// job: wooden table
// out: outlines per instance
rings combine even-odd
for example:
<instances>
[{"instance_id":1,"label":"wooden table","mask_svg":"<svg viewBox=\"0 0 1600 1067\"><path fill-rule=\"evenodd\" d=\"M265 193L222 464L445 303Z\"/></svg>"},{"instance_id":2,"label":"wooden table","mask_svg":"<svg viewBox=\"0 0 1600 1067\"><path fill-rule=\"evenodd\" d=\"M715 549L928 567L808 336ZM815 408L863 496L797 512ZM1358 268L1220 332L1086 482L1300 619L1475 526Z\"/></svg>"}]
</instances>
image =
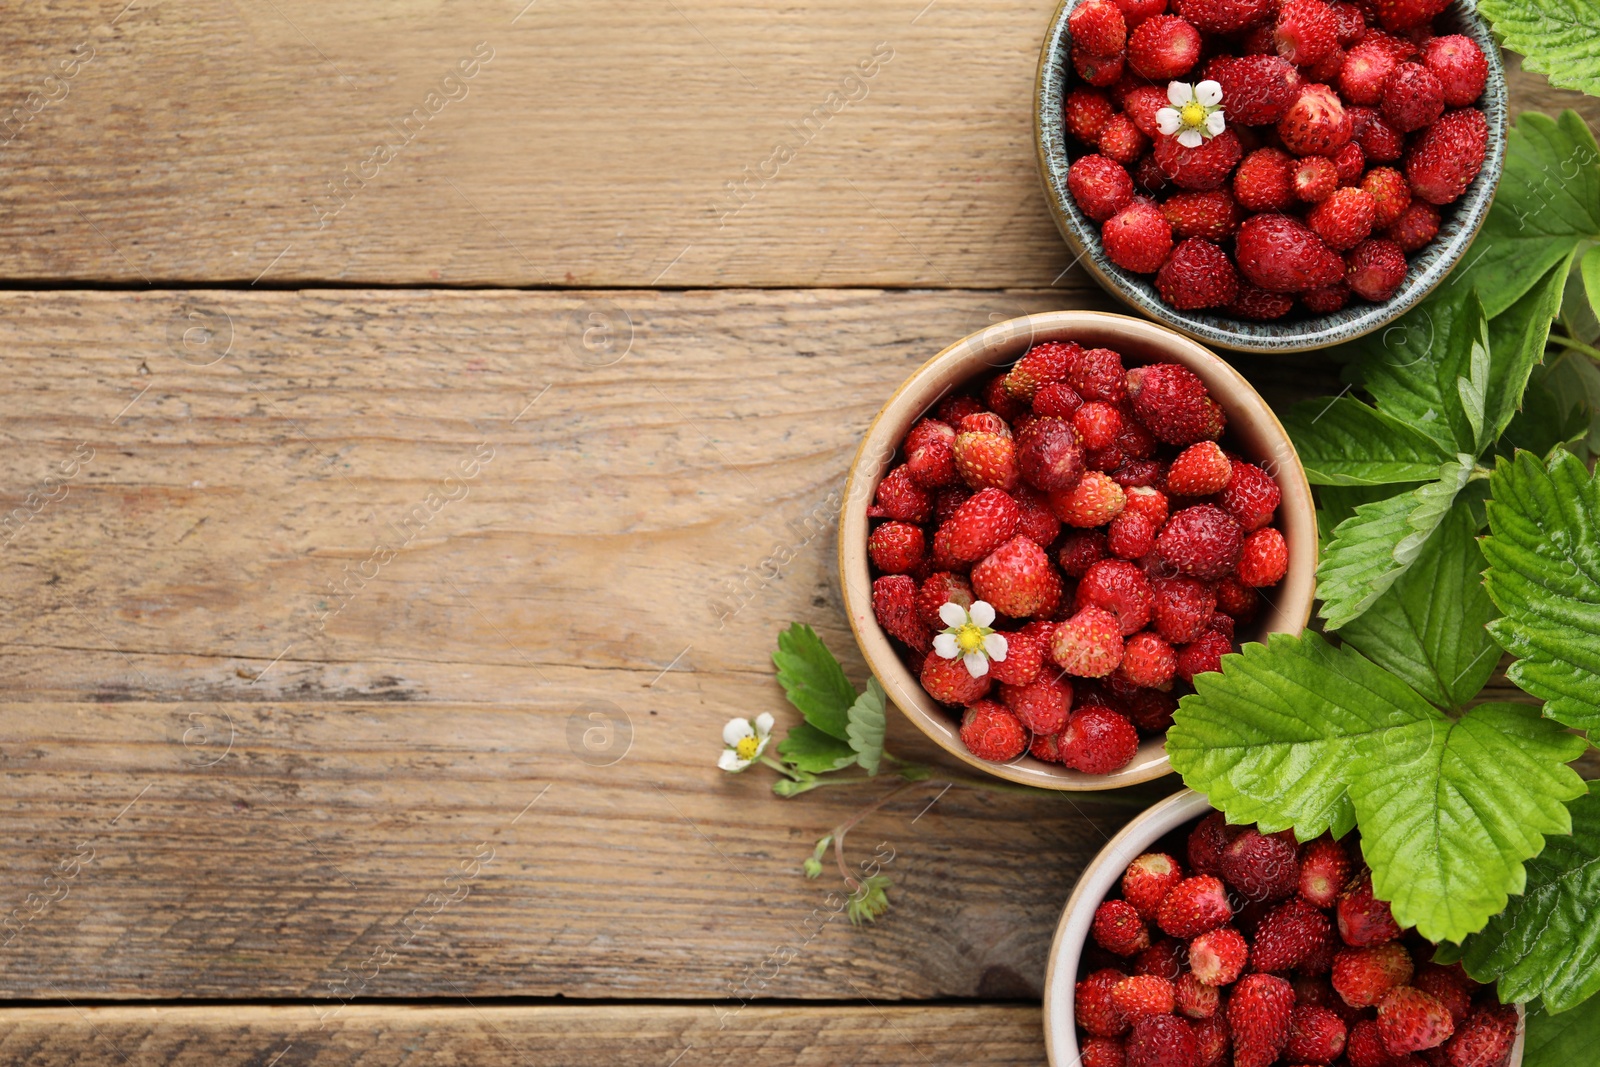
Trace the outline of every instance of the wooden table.
<instances>
[{"instance_id":1,"label":"wooden table","mask_svg":"<svg viewBox=\"0 0 1600 1067\"><path fill-rule=\"evenodd\" d=\"M1050 3L760 4L716 0L174 3L21 4L7 14L1 244L5 349L0 744L0 906L14 915L0 959L0 1062L54 1064L1038 1064L1044 1059L1038 1005L1050 935L1077 872L1142 799L913 794L870 818L854 839L893 847L894 911L859 930L826 910L835 883L799 874L809 845L871 795L847 788L779 801L764 771L729 777L713 766L726 717L768 711L791 723L767 657L780 627L809 621L863 678L839 604L832 524L845 469L870 415L911 369L958 335L1019 312L1112 304L1068 259L1047 215L1033 158L1029 92ZM1238 361L1275 403L1335 385L1335 369L1312 356ZM1547 108L1585 103L1518 73L1514 101ZM910 756L937 758L897 716L890 743Z\"/></svg>"}]
</instances>

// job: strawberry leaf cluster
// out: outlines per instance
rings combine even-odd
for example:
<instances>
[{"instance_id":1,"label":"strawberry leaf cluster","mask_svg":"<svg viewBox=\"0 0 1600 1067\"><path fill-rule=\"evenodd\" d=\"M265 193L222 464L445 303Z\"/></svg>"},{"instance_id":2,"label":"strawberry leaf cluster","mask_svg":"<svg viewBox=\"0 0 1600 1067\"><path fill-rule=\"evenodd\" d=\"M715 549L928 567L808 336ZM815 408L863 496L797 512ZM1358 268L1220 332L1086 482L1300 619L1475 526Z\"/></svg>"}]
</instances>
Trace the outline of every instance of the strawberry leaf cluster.
<instances>
[{"instance_id":1,"label":"strawberry leaf cluster","mask_svg":"<svg viewBox=\"0 0 1600 1067\"><path fill-rule=\"evenodd\" d=\"M1600 39L1593 30L1600 24L1600 5L1593 0L1481 0L1478 9L1491 20L1506 46L1524 54L1526 69L1546 75L1552 85L1578 90L1591 95L1600 95Z\"/></svg>"},{"instance_id":2,"label":"strawberry leaf cluster","mask_svg":"<svg viewBox=\"0 0 1600 1067\"><path fill-rule=\"evenodd\" d=\"M804 721L792 727L777 747L781 761L795 772L788 780L780 780L773 788L783 796L805 790L795 788L822 774L858 765L875 776L884 757L886 695L875 678L869 678L866 689L859 694L846 678L837 659L810 627L797 622L779 635L777 651L772 654L778 680L792 705L800 711Z\"/></svg>"}]
</instances>

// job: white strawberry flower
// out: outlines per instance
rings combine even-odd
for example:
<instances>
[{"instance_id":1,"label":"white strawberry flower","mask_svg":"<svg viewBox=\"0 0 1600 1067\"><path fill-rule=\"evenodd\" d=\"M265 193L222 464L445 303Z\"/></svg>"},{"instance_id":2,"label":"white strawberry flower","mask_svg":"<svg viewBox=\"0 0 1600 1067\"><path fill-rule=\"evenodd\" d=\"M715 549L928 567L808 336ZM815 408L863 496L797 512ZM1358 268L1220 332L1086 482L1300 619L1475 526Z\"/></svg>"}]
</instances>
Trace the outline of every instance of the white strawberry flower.
<instances>
[{"instance_id":1,"label":"white strawberry flower","mask_svg":"<svg viewBox=\"0 0 1600 1067\"><path fill-rule=\"evenodd\" d=\"M989 674L989 660L1004 661L1008 651L1007 638L991 629L997 613L986 601L978 600L968 609L954 602L947 602L939 608L939 617L948 627L933 638L934 652L946 660L960 658L971 676L975 679Z\"/></svg>"},{"instance_id":2,"label":"white strawberry flower","mask_svg":"<svg viewBox=\"0 0 1600 1067\"><path fill-rule=\"evenodd\" d=\"M733 718L724 726L722 735L726 746L718 761L719 768L730 773L743 771L760 757L770 740L775 721L771 714L761 713L753 722L744 718Z\"/></svg>"},{"instance_id":3,"label":"white strawberry flower","mask_svg":"<svg viewBox=\"0 0 1600 1067\"><path fill-rule=\"evenodd\" d=\"M1176 135L1178 143L1185 148L1199 147L1205 140L1220 134L1226 129L1224 112L1221 106L1222 88L1216 80L1204 80L1195 85L1176 81L1168 83L1167 96L1171 106L1159 109L1156 114L1158 129L1164 135Z\"/></svg>"}]
</instances>

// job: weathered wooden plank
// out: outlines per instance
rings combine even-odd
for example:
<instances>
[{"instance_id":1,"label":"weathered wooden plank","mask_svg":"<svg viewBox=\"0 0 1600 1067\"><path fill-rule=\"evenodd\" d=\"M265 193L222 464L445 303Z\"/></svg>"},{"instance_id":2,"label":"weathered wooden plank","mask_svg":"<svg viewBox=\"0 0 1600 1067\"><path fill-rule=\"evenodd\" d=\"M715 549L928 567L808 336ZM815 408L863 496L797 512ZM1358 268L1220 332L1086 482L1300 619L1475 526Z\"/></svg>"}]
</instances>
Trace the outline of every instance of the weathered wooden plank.
<instances>
[{"instance_id":1,"label":"weathered wooden plank","mask_svg":"<svg viewBox=\"0 0 1600 1067\"><path fill-rule=\"evenodd\" d=\"M0 75L0 135L8 180L0 191L0 252L10 279L297 284L325 281L435 285L774 286L848 285L1093 288L1070 261L1047 212L1034 157L1031 98L1037 54L1053 5L1015 0L983 4L917 0L870 5L834 0L776 6L742 0L608 4L560 0L476 0L460 4L168 3L55 4L21 4L0 29L10 63ZM1517 106L1595 105L1518 74L1513 93Z\"/></svg>"},{"instance_id":2,"label":"weathered wooden plank","mask_svg":"<svg viewBox=\"0 0 1600 1067\"><path fill-rule=\"evenodd\" d=\"M708 1008L657 1006L519 1007L457 1003L449 1007L352 1005L324 1024L310 1006L225 1006L197 1008L33 1008L0 1010L0 1057L9 1063L48 1067L100 1063L176 1067L271 1063L283 1067L315 1063L322 1067L443 1067L470 1063L479 1067L550 1067L658 1064L682 1067L839 1067L854 1064L923 1067L927 1064L1036 1065L1044 1061L1043 1035L1037 1007L1005 1006L749 1008L724 1023Z\"/></svg>"}]
</instances>

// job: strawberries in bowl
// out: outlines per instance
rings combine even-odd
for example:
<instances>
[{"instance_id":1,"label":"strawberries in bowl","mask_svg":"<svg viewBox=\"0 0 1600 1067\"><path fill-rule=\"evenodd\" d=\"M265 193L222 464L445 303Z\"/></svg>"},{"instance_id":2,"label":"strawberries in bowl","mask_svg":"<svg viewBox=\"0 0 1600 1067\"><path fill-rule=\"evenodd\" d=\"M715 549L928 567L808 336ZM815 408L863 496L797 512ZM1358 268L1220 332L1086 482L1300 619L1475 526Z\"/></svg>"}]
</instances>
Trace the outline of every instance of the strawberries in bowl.
<instances>
[{"instance_id":1,"label":"strawberries in bowl","mask_svg":"<svg viewBox=\"0 0 1600 1067\"><path fill-rule=\"evenodd\" d=\"M1145 321L1093 312L1062 312L1007 321L955 344L918 371L880 413L858 455L842 515L840 553L845 598L859 642L891 699L947 751L1003 777L1062 790L1108 788L1165 774L1164 730L1194 673L1216 669L1221 656L1268 631L1297 631L1309 616L1316 533L1304 476L1277 420L1237 373L1195 343Z\"/></svg>"}]
</instances>

